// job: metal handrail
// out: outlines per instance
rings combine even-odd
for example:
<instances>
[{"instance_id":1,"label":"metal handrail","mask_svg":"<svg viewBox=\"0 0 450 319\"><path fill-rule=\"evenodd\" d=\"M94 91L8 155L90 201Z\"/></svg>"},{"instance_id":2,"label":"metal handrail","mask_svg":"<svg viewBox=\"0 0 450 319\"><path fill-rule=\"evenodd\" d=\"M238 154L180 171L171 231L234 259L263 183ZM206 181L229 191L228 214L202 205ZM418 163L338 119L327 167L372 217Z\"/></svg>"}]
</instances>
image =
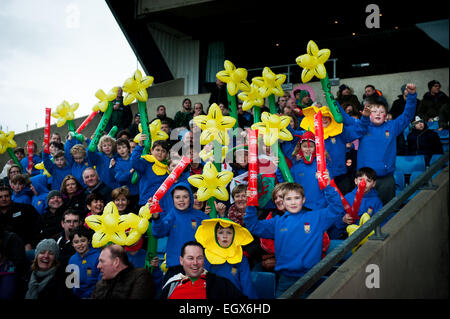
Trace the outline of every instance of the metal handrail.
<instances>
[{"instance_id":1,"label":"metal handrail","mask_svg":"<svg viewBox=\"0 0 450 319\"><path fill-rule=\"evenodd\" d=\"M447 152L429 167L416 179L405 188L405 189L389 202L351 235L327 255L281 295L278 299L289 299L300 298L306 292L363 239L380 225L389 215L403 204L413 193L430 180L435 173L444 167L449 158L449 152Z\"/></svg>"}]
</instances>

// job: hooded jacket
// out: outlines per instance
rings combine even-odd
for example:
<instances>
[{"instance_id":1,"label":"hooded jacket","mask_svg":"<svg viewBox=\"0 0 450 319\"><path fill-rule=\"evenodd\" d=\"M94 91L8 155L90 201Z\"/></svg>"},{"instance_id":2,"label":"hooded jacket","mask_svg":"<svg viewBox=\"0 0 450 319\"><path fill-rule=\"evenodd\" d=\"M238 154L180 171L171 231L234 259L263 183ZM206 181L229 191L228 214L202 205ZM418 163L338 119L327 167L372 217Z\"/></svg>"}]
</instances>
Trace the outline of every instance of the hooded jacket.
<instances>
[{"instance_id":1,"label":"hooded jacket","mask_svg":"<svg viewBox=\"0 0 450 319\"><path fill-rule=\"evenodd\" d=\"M131 154L129 160L125 160L119 156L116 160L116 163L113 169L114 173L114 177L117 182L119 186L127 186L129 189L132 196L139 194L139 183L132 184L131 181L133 174L129 172L132 169Z\"/></svg>"},{"instance_id":2,"label":"hooded jacket","mask_svg":"<svg viewBox=\"0 0 450 319\"><path fill-rule=\"evenodd\" d=\"M60 190L63 179L68 175L72 174L72 168L66 162L65 166L61 168L55 165L51 159L50 160L50 155L42 151L43 155L43 160L45 169L51 174L52 179L51 186L51 190Z\"/></svg>"},{"instance_id":3,"label":"hooded jacket","mask_svg":"<svg viewBox=\"0 0 450 319\"><path fill-rule=\"evenodd\" d=\"M114 154L112 157L108 157L107 155L102 152L92 152L88 151L87 154L89 163L94 166L95 166L99 176L100 180L112 189L118 188L118 184L114 177L113 169L110 168L110 162L113 157L117 160L118 155Z\"/></svg>"},{"instance_id":4,"label":"hooded jacket","mask_svg":"<svg viewBox=\"0 0 450 319\"><path fill-rule=\"evenodd\" d=\"M357 154L357 170L363 167L370 167L376 171L377 177L383 177L392 174L395 170L395 163L397 147L396 139L398 135L403 133L404 129L409 125L413 118L415 113L417 100L417 94L408 94L405 110L401 115L394 120L388 121L378 126L376 126L371 123L369 124L367 134L361 137Z\"/></svg>"},{"instance_id":5,"label":"hooded jacket","mask_svg":"<svg viewBox=\"0 0 450 319\"><path fill-rule=\"evenodd\" d=\"M101 250L95 248L89 247L89 250L82 258L78 252L73 255L69 260L69 265L73 264L79 266L79 276L80 288L73 288L73 293L79 298L89 298L96 284L101 278L101 274L97 266L99 261L99 257Z\"/></svg>"},{"instance_id":6,"label":"hooded jacket","mask_svg":"<svg viewBox=\"0 0 450 319\"><path fill-rule=\"evenodd\" d=\"M432 154L443 154L443 148L438 134L434 131L428 128L428 126L424 121L424 130L418 130L414 128L412 130L407 137L407 147L409 155L425 155L426 164L428 167Z\"/></svg>"},{"instance_id":7,"label":"hooded jacket","mask_svg":"<svg viewBox=\"0 0 450 319\"><path fill-rule=\"evenodd\" d=\"M209 219L208 215L201 211L193 208L194 197L189 184L183 183L177 183L173 188L181 186L188 190L190 197L190 205L186 210L180 211L174 206L167 211L161 213L160 218L152 220L152 234L157 238L169 236L168 237L166 252L166 263L168 267L180 265L179 258L183 244L188 241L195 240L195 234L198 228L201 224L202 220ZM165 195L173 196L173 189L170 193Z\"/></svg>"},{"instance_id":8,"label":"hooded jacket","mask_svg":"<svg viewBox=\"0 0 450 319\"><path fill-rule=\"evenodd\" d=\"M42 214L45 210L47 206L47 196L49 192L49 190L47 187L47 182L48 178L44 175L43 176L42 174L31 177L30 180L35 190L38 194L32 196L32 201L31 203L33 207L37 210L39 214Z\"/></svg>"}]
</instances>

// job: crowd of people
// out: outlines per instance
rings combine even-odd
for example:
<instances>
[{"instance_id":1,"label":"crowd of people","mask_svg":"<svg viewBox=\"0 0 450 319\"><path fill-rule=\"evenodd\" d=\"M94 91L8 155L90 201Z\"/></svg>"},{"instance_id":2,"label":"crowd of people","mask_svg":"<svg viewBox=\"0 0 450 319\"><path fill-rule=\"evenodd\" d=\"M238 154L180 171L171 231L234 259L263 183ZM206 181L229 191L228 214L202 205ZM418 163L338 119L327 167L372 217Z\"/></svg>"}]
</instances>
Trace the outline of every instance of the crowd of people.
<instances>
[{"instance_id":1,"label":"crowd of people","mask_svg":"<svg viewBox=\"0 0 450 319\"><path fill-rule=\"evenodd\" d=\"M238 100L237 121L242 141L221 164L223 170L232 170L234 178L228 186L230 197L227 201L216 200L211 204L197 200L197 188L189 184L188 176L202 173L202 167L212 158L202 157L194 149L197 128L192 119L208 112L199 101L192 106L190 98L185 98L174 118L167 117L165 105L157 106L157 118L161 123L161 131L168 133L169 139L154 141L148 154L144 154L144 144L149 137L139 133L140 113L132 115L129 107L123 105L121 89L115 102L109 127L119 126L117 137L108 136L108 131L100 138L96 152L88 150L90 138L80 142L68 134L65 142L59 134L52 134L49 155L34 145L32 170L28 168L29 157L24 148L17 147L14 152L21 165L9 160L3 171L0 192L0 299L18 298L33 299L188 299L259 298L251 282L251 271L275 272L277 279L276 297L280 295L319 261L326 253L330 240L347 238L346 226L356 223L363 213L373 215L395 196L395 156L401 154L424 154L428 161L433 154L444 153L437 130L448 130L448 96L440 90L440 83L433 80L428 83L429 91L419 101L415 84L403 84L399 98L389 106L381 91L368 84L361 102L347 85L341 85L336 95L343 117L341 126L335 122L329 109L312 99L309 90L299 90L278 98L278 113L292 118L288 128L293 136L292 141L280 141L281 153L276 156L275 148L259 144L258 205L248 203L248 143L246 131L254 122L252 112L244 112ZM150 226L155 238L168 238L164 261L155 256L146 267L148 235L144 234L138 242L131 246L107 245L98 249L92 246L93 232L85 222L86 216L102 214L105 206L112 200L120 214L138 213L181 160L181 156L191 157L192 161L159 203L163 211L151 215ZM322 176L318 176L315 134L301 126L310 107L322 110L327 169ZM218 105L225 116L229 114L225 85L219 81L209 101ZM364 195L356 217L345 210L345 203L352 205L362 179L365 183ZM210 234L212 241L199 239L198 229L208 221L212 210L218 213ZM288 182L278 166L281 155L288 164L294 182ZM240 235L248 239L240 251L233 248ZM438 121L436 130L429 129L427 124ZM39 170L33 166L42 162L45 169ZM319 177L325 181L325 185L319 185ZM405 137L404 132L408 127L411 132ZM180 142L182 147L174 148Z\"/></svg>"}]
</instances>

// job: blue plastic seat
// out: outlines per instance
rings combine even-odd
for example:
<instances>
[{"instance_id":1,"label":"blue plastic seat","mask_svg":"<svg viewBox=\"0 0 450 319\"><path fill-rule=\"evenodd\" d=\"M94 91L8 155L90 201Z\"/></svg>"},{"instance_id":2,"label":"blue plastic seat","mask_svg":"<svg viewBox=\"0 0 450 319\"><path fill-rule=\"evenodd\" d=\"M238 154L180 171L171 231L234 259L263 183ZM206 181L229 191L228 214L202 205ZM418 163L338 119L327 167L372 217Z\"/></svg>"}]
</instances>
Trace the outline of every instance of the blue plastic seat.
<instances>
[{"instance_id":1,"label":"blue plastic seat","mask_svg":"<svg viewBox=\"0 0 450 319\"><path fill-rule=\"evenodd\" d=\"M276 277L275 273L271 272L263 272L251 271L251 278L255 289L259 299L274 299L276 291Z\"/></svg>"},{"instance_id":2,"label":"blue plastic seat","mask_svg":"<svg viewBox=\"0 0 450 319\"><path fill-rule=\"evenodd\" d=\"M438 121L434 121L432 122L428 122L427 124L429 129L436 130L439 128L439 123Z\"/></svg>"},{"instance_id":3,"label":"blue plastic seat","mask_svg":"<svg viewBox=\"0 0 450 319\"><path fill-rule=\"evenodd\" d=\"M163 238L158 238L157 243L157 255L161 260L164 259L164 256L166 252L167 243L168 237L161 237Z\"/></svg>"},{"instance_id":4,"label":"blue plastic seat","mask_svg":"<svg viewBox=\"0 0 450 319\"><path fill-rule=\"evenodd\" d=\"M395 185L396 195L402 191L405 187L405 177L403 173L404 172L398 171L394 171L393 177L394 175Z\"/></svg>"},{"instance_id":5,"label":"blue plastic seat","mask_svg":"<svg viewBox=\"0 0 450 319\"><path fill-rule=\"evenodd\" d=\"M402 172L404 174L410 174L414 171L425 171L426 167L425 162L425 156L423 155L397 155L396 158L396 171Z\"/></svg>"}]
</instances>

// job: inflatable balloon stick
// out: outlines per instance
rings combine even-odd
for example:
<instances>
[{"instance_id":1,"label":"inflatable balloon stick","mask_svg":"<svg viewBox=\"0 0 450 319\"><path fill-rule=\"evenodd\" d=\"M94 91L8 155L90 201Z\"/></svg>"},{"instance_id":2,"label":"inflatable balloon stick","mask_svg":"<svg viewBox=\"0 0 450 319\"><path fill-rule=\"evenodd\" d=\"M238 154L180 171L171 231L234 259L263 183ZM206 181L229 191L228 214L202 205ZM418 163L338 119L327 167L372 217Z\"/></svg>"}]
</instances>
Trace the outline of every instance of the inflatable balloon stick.
<instances>
[{"instance_id":1,"label":"inflatable balloon stick","mask_svg":"<svg viewBox=\"0 0 450 319\"><path fill-rule=\"evenodd\" d=\"M82 122L76 131L76 133L80 134L93 119L99 112L100 111L94 111Z\"/></svg>"},{"instance_id":2,"label":"inflatable balloon stick","mask_svg":"<svg viewBox=\"0 0 450 319\"><path fill-rule=\"evenodd\" d=\"M350 215L352 215L353 211L352 210L352 206L350 206L350 205L335 183L333 178L330 182L330 186L334 187L338 192L339 194L344 207L345 212Z\"/></svg>"},{"instance_id":3,"label":"inflatable balloon stick","mask_svg":"<svg viewBox=\"0 0 450 319\"><path fill-rule=\"evenodd\" d=\"M254 130L248 130L249 136L249 154L248 158L249 166L249 174L248 189L252 195L247 198L247 206L258 206L257 182L258 172L258 150L257 145L258 141L257 136L258 136L258 132Z\"/></svg>"},{"instance_id":4,"label":"inflatable balloon stick","mask_svg":"<svg viewBox=\"0 0 450 319\"><path fill-rule=\"evenodd\" d=\"M320 110L319 112L315 114L314 119L315 136L317 169L318 175L319 173L318 180L320 189L324 189L326 187L327 183L323 175L326 169L325 151L323 133L323 129L322 114Z\"/></svg>"},{"instance_id":5,"label":"inflatable balloon stick","mask_svg":"<svg viewBox=\"0 0 450 319\"><path fill-rule=\"evenodd\" d=\"M361 203L362 199L364 195L366 184L366 182L364 178L362 178L360 184L359 182L357 193L356 193L352 208L352 217L354 221L358 219L358 213Z\"/></svg>"},{"instance_id":6,"label":"inflatable balloon stick","mask_svg":"<svg viewBox=\"0 0 450 319\"><path fill-rule=\"evenodd\" d=\"M119 87L115 87L106 95L102 90L98 90L95 95L95 96L99 98L100 100L93 108L94 111L99 111L104 112L92 139L88 147L88 151L92 152L96 152L99 141L104 132L112 114L113 108L112 102L117 96L118 91Z\"/></svg>"},{"instance_id":7,"label":"inflatable balloon stick","mask_svg":"<svg viewBox=\"0 0 450 319\"><path fill-rule=\"evenodd\" d=\"M307 53L296 58L296 63L303 69L301 77L303 83L310 81L315 76L320 79L323 91L324 92L326 101L331 111L336 122L342 123L342 115L338 106L331 93L331 86L324 64L328 59L331 53L329 49L324 49L320 50L314 41L308 41L307 49Z\"/></svg>"},{"instance_id":8,"label":"inflatable balloon stick","mask_svg":"<svg viewBox=\"0 0 450 319\"><path fill-rule=\"evenodd\" d=\"M165 180L160 186L152 197L147 201L152 203L151 213L158 213L162 211L161 206L160 208L159 202L161 199L167 192L173 184L183 172L187 166L191 163L192 159L183 156L177 165Z\"/></svg>"},{"instance_id":9,"label":"inflatable balloon stick","mask_svg":"<svg viewBox=\"0 0 450 319\"><path fill-rule=\"evenodd\" d=\"M114 138L118 132L118 128L117 126L113 126L109 132L108 135L109 136Z\"/></svg>"},{"instance_id":10,"label":"inflatable balloon stick","mask_svg":"<svg viewBox=\"0 0 450 319\"><path fill-rule=\"evenodd\" d=\"M34 147L34 142L33 140L29 140L27 141L28 163L28 170L32 170L32 169L34 165L33 161Z\"/></svg>"},{"instance_id":11,"label":"inflatable balloon stick","mask_svg":"<svg viewBox=\"0 0 450 319\"><path fill-rule=\"evenodd\" d=\"M244 91L250 91L250 85L246 79L247 75L247 70L243 68L236 68L234 64L230 60L225 60L224 65L225 69L217 73L216 77L227 84L227 92L228 106L230 110L230 116L236 119L234 126L234 128L237 128L237 115L236 96L239 90Z\"/></svg>"},{"instance_id":12,"label":"inflatable balloon stick","mask_svg":"<svg viewBox=\"0 0 450 319\"><path fill-rule=\"evenodd\" d=\"M44 151L47 155L48 154L50 153L49 149L50 137L51 112L51 108L45 108L45 118L44 137Z\"/></svg>"},{"instance_id":13,"label":"inflatable balloon stick","mask_svg":"<svg viewBox=\"0 0 450 319\"><path fill-rule=\"evenodd\" d=\"M13 131L6 133L0 130L0 154L5 154L3 153L7 152L14 163L18 165L22 173L23 169L19 161L14 153L14 148L18 147L16 143L13 139L15 132Z\"/></svg>"}]
</instances>

